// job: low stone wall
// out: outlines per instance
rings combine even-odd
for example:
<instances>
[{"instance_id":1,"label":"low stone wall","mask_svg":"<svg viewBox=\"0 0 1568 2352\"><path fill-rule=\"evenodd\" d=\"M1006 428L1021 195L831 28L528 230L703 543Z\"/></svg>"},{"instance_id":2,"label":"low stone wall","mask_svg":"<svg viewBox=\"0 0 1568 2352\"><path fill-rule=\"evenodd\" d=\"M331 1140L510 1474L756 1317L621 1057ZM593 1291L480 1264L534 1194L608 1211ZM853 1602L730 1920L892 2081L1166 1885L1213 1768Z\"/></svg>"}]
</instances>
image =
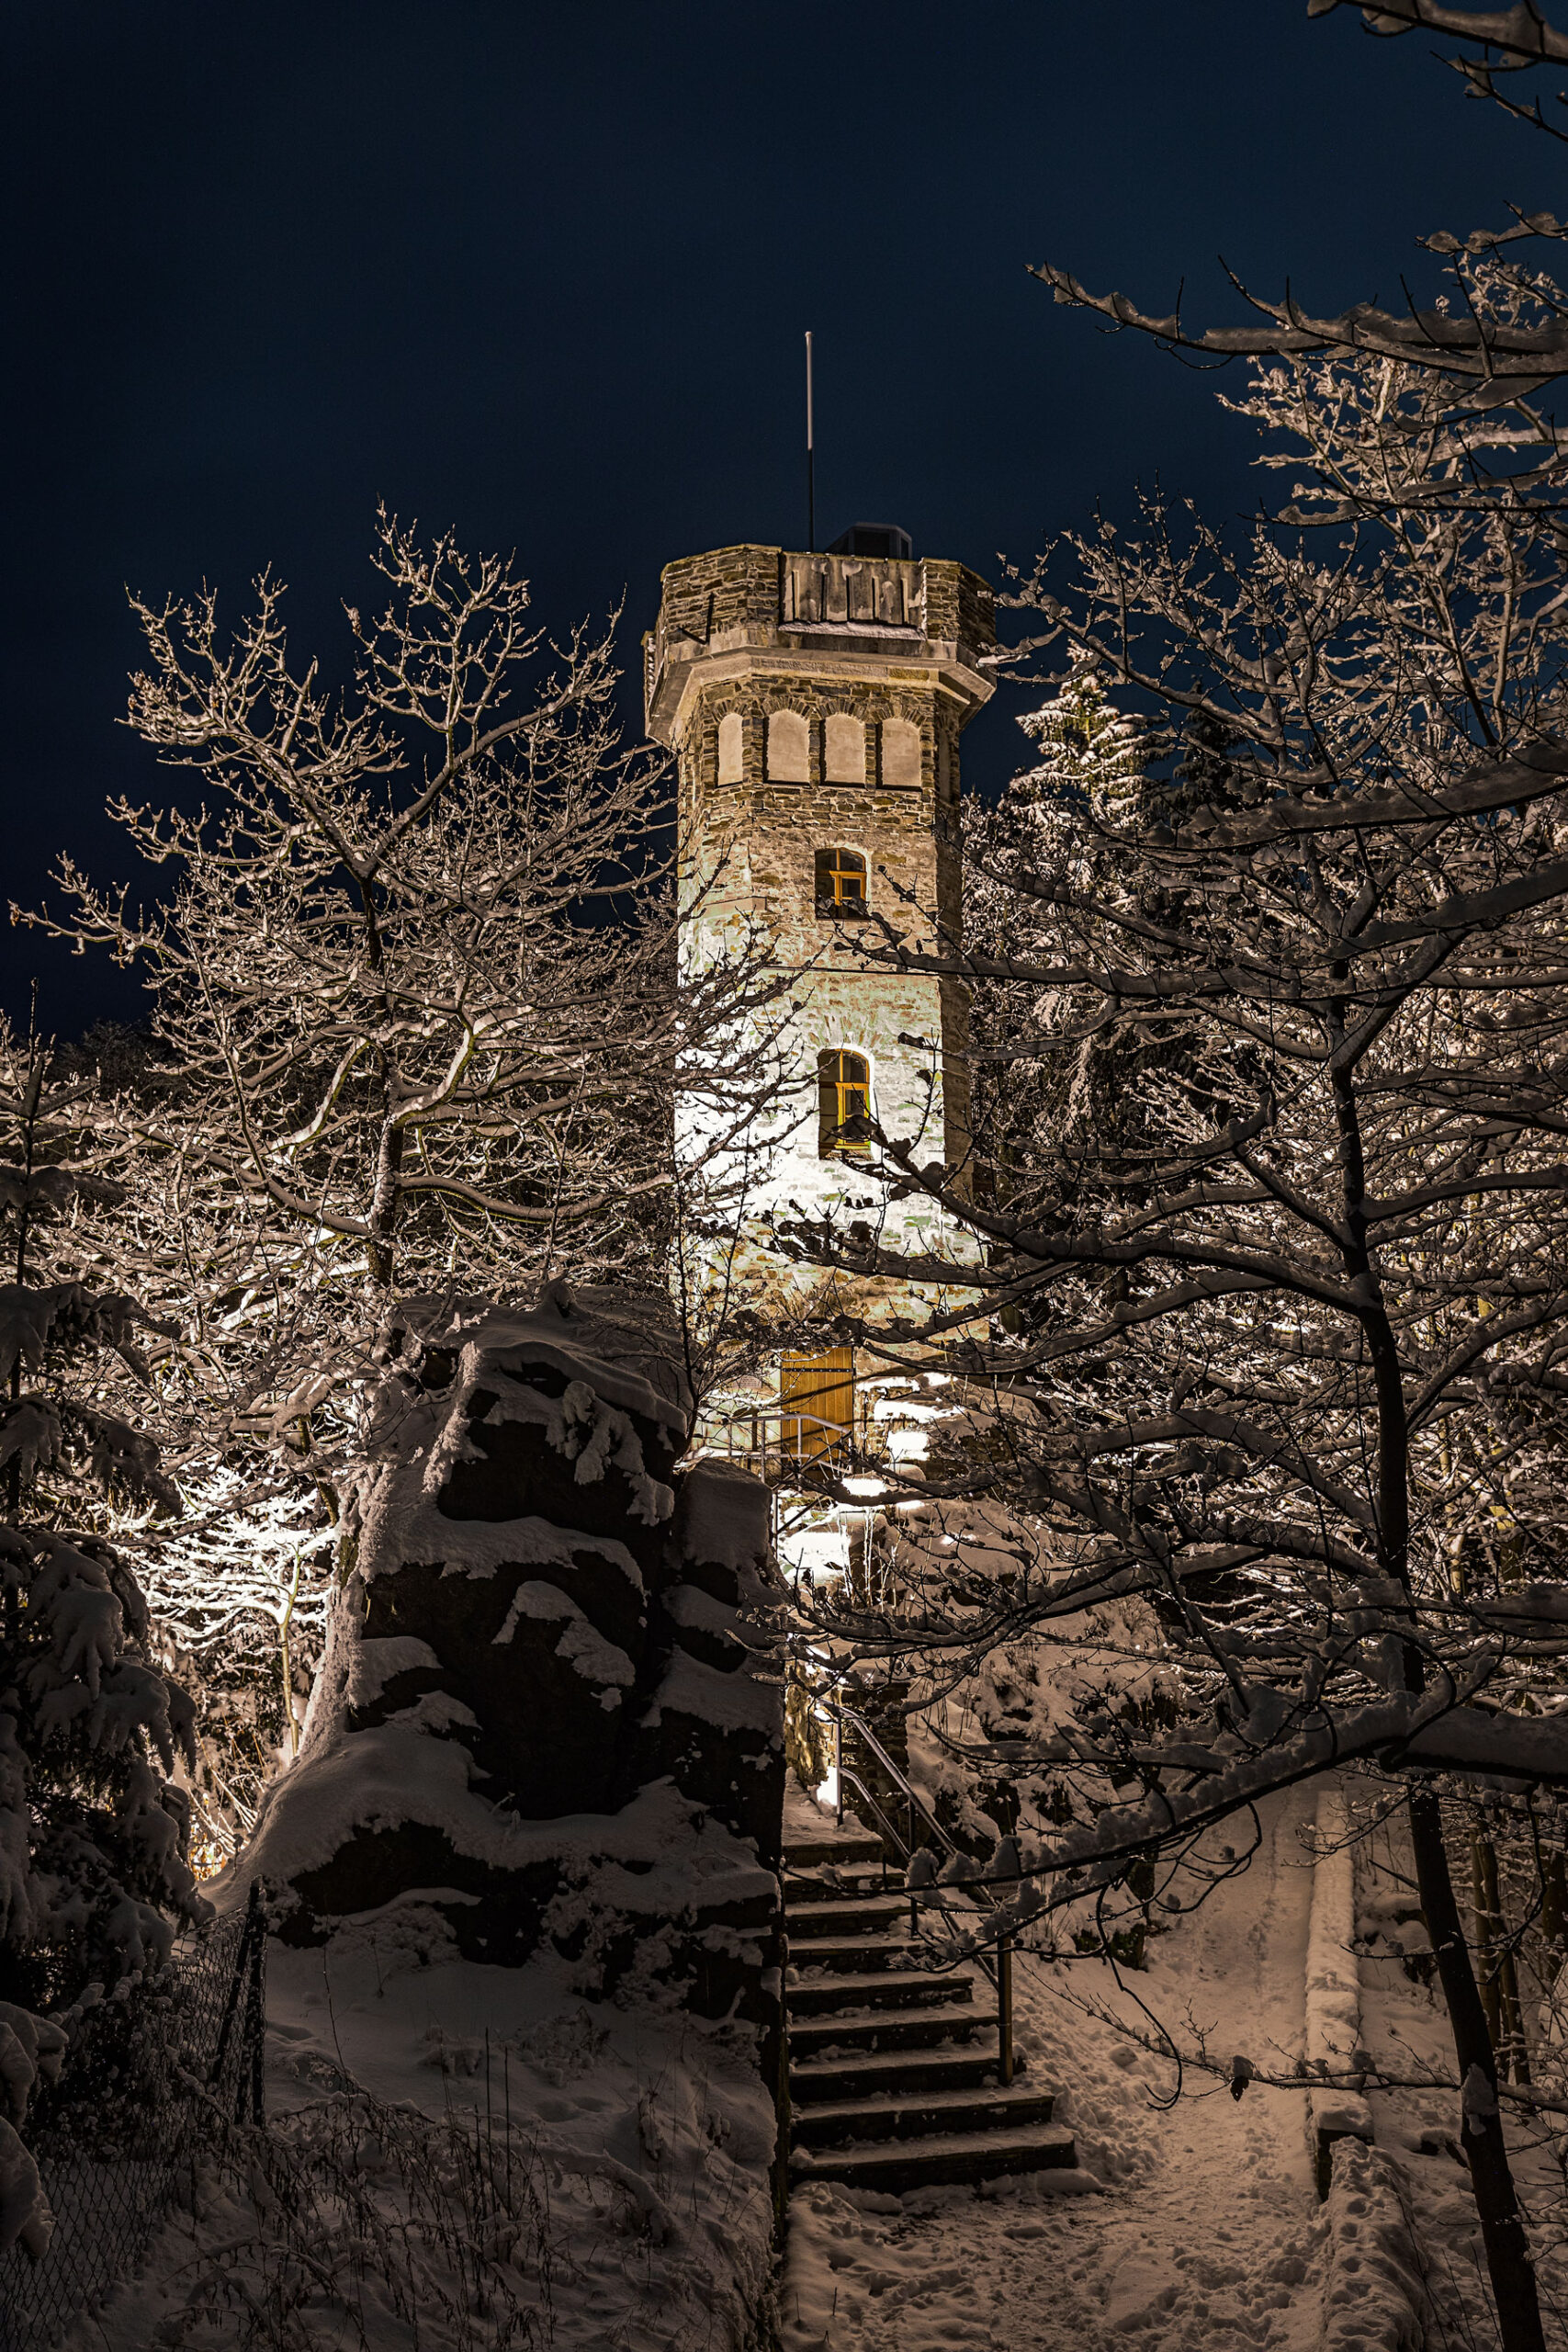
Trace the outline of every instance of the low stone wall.
<instances>
[{"instance_id":1,"label":"low stone wall","mask_svg":"<svg viewBox=\"0 0 1568 2352\"><path fill-rule=\"evenodd\" d=\"M1305 1982L1304 2057L1306 2072L1332 2078L1307 2090L1307 2126L1310 2154L1320 2200L1329 2195L1335 2144L1347 2139L1368 2144L1375 2138L1371 2109L1358 2086L1359 2045L1359 1973L1352 1944L1356 1925L1354 1857L1349 1815L1338 1785L1325 1781L1317 1800Z\"/></svg>"}]
</instances>

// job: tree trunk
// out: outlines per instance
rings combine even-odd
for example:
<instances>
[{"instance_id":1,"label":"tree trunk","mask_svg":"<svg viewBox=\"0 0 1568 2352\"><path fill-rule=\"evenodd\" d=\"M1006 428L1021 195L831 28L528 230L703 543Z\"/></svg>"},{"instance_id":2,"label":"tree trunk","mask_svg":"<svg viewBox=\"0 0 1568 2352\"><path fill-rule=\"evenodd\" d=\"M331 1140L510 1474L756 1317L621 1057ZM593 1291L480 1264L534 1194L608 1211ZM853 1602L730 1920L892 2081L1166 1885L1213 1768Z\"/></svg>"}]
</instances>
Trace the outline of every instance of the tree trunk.
<instances>
[{"instance_id":1,"label":"tree trunk","mask_svg":"<svg viewBox=\"0 0 1568 2352\"><path fill-rule=\"evenodd\" d=\"M1475 1925L1474 1946L1480 1971L1479 1984L1484 2015L1495 2050L1501 2051L1504 2036L1500 1989L1495 1963L1495 1924L1494 1916L1495 1905L1489 1898L1495 1886L1495 1859L1493 1855L1489 1889L1484 1835L1479 1828L1472 1828L1471 1840L1472 1908Z\"/></svg>"},{"instance_id":2,"label":"tree trunk","mask_svg":"<svg viewBox=\"0 0 1568 2352\"><path fill-rule=\"evenodd\" d=\"M1439 1802L1429 1790L1415 1789L1408 1804L1417 1888L1449 2014L1464 2106L1461 2132L1477 2204L1504 2352L1545 2352L1536 2278L1511 2174L1499 2107L1495 2048L1463 1930L1442 1831ZM1382 1569L1402 1589L1413 1622L1415 1599L1410 1569L1409 1425L1398 1340L1384 1305L1368 1237L1365 1164L1355 1091L1348 1070L1334 1077L1346 1223L1350 1242L1344 1260L1349 1277L1374 1295L1360 1317L1372 1368L1377 1427L1377 1510ZM1406 1690L1418 1693L1426 1685L1426 1664L1416 1642L1404 1642L1400 1678ZM1335 1006L1331 1037L1337 1051L1344 1040L1344 1007Z\"/></svg>"},{"instance_id":3,"label":"tree trunk","mask_svg":"<svg viewBox=\"0 0 1568 2352\"><path fill-rule=\"evenodd\" d=\"M390 1289L394 1266L394 1235L399 1207L399 1182L404 1149L404 1130L391 1117L394 1102L393 1069L385 1049L378 1056L383 1120L368 1218L369 1237L367 1261L371 1282L380 1290ZM385 972L385 952L375 894L370 885L361 877L358 888L364 917L367 967L379 978ZM382 998L389 1021L392 1019L392 1005Z\"/></svg>"},{"instance_id":4,"label":"tree trunk","mask_svg":"<svg viewBox=\"0 0 1568 2352\"><path fill-rule=\"evenodd\" d=\"M404 1129L389 1122L383 1129L369 1219L370 1238L367 1255L370 1279L380 1289L391 1287L395 1262L395 1231L400 1202L398 1181L403 1159Z\"/></svg>"},{"instance_id":5,"label":"tree trunk","mask_svg":"<svg viewBox=\"0 0 1568 2352\"><path fill-rule=\"evenodd\" d=\"M1517 2083L1529 2083L1529 2072L1517 1971L1502 1901L1496 1847L1483 1823L1477 1822L1471 1833L1472 1898L1483 2002L1495 2049L1508 2078Z\"/></svg>"},{"instance_id":6,"label":"tree trunk","mask_svg":"<svg viewBox=\"0 0 1568 2352\"><path fill-rule=\"evenodd\" d=\"M1463 1932L1442 1833L1438 1799L1428 1791L1413 1792L1408 1805L1417 1885L1448 2010L1461 2085L1477 2070L1485 2088L1482 2100L1468 2099L1461 2134L1478 2210L1505 2352L1545 2352L1536 2278L1508 2161L1498 2099L1496 2064L1483 2003Z\"/></svg>"},{"instance_id":7,"label":"tree trunk","mask_svg":"<svg viewBox=\"0 0 1568 2352\"><path fill-rule=\"evenodd\" d=\"M1559 1968L1568 1954L1568 1860L1561 1848L1547 1848L1540 1855L1541 1885L1540 1933L1550 1953Z\"/></svg>"}]
</instances>

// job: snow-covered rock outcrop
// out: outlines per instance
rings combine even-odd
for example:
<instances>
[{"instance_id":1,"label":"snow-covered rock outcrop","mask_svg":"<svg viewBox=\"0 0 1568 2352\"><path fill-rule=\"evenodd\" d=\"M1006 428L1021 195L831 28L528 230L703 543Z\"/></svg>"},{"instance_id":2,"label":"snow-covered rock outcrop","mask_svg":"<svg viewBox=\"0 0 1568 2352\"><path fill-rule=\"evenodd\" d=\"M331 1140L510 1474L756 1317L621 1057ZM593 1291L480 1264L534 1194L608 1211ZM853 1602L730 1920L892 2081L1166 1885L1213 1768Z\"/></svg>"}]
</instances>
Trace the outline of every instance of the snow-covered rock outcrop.
<instances>
[{"instance_id":1,"label":"snow-covered rock outcrop","mask_svg":"<svg viewBox=\"0 0 1568 2352\"><path fill-rule=\"evenodd\" d=\"M555 1285L525 1314L482 1306L404 1315L377 1412L372 1456L345 1531L340 1595L298 1762L271 1791L243 1867L276 1891L284 1939L307 1943L410 1905L438 1914L466 1959L515 1965L547 1948L575 1962L589 1996L648 1975L671 1984L698 2015L750 2017L772 2043L777 2015L776 1884L783 1791L783 1687L771 1647L776 1600L766 1489L722 1464L674 1467L687 1437L688 1402L673 1350L651 1305Z\"/></svg>"}]
</instances>

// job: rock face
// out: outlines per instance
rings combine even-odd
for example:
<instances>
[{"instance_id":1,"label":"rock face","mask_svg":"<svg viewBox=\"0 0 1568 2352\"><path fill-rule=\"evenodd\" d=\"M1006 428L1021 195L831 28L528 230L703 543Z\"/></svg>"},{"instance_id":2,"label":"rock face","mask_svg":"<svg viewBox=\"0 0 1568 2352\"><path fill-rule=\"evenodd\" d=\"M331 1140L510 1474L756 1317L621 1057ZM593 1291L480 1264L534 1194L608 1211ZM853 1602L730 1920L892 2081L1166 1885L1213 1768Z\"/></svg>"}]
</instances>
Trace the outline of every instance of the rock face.
<instances>
[{"instance_id":1,"label":"rock face","mask_svg":"<svg viewBox=\"0 0 1568 2352\"><path fill-rule=\"evenodd\" d=\"M780 1963L777 1887L783 1794L783 1690L772 1646L777 1603L766 1489L721 1464L674 1469L687 1433L688 1398L654 1306L553 1284L532 1312L407 1313L378 1407L370 1462L345 1533L342 1593L298 1763L272 1790L244 1863L280 1896L282 1935L304 1943L412 1904L440 1914L466 1958L516 1965L548 1942L579 1966L584 1991L608 1994L644 1972L674 1985L699 2015L749 2017L776 2040Z\"/></svg>"}]
</instances>

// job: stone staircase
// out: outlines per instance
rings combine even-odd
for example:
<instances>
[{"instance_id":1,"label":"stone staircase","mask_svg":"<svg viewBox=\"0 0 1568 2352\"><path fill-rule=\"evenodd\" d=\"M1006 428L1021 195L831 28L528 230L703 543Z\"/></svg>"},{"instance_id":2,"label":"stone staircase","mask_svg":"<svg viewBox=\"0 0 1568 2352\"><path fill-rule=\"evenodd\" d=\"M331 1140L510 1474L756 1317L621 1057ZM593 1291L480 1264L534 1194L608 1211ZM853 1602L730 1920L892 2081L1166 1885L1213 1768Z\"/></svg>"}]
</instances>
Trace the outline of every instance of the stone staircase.
<instances>
[{"instance_id":1,"label":"stone staircase","mask_svg":"<svg viewBox=\"0 0 1568 2352\"><path fill-rule=\"evenodd\" d=\"M885 1874L878 1840L822 1820L819 1834L797 1815L786 1827L784 1878L793 2178L825 2178L893 2193L931 2183L966 2182L1077 2163L1072 2132L1054 2123L1051 2091L998 2082L998 2021L992 1985L977 1970L961 1968L938 1975L916 1967L908 1899Z\"/></svg>"}]
</instances>

